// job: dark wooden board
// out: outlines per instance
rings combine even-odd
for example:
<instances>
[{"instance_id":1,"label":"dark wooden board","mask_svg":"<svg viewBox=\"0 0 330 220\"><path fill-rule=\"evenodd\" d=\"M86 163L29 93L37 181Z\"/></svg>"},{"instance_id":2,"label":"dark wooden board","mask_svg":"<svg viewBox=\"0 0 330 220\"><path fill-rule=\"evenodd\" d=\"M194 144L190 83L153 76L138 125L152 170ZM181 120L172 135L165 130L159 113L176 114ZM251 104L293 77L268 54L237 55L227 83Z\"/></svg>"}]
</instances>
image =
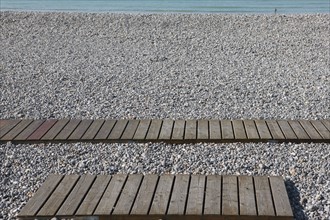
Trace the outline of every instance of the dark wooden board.
<instances>
[{"instance_id":1,"label":"dark wooden board","mask_svg":"<svg viewBox=\"0 0 330 220\"><path fill-rule=\"evenodd\" d=\"M234 139L234 133L232 125L232 122L229 120L222 120L220 121L221 125L221 131L222 139L226 140L227 139Z\"/></svg>"},{"instance_id":2,"label":"dark wooden board","mask_svg":"<svg viewBox=\"0 0 330 220\"><path fill-rule=\"evenodd\" d=\"M43 124L44 120L35 120L24 129L18 136L16 136L14 140L25 140L39 127Z\"/></svg>"},{"instance_id":3,"label":"dark wooden board","mask_svg":"<svg viewBox=\"0 0 330 220\"><path fill-rule=\"evenodd\" d=\"M324 139L330 139L330 133L321 121L311 121L312 124L316 129L322 137Z\"/></svg>"},{"instance_id":4,"label":"dark wooden board","mask_svg":"<svg viewBox=\"0 0 330 220\"><path fill-rule=\"evenodd\" d=\"M0 138L1 138L17 125L17 124L21 122L21 120L1 120L0 136Z\"/></svg>"},{"instance_id":5,"label":"dark wooden board","mask_svg":"<svg viewBox=\"0 0 330 220\"><path fill-rule=\"evenodd\" d=\"M116 140L120 139L128 123L128 120L118 120L117 122L110 133L107 139L110 140Z\"/></svg>"},{"instance_id":6,"label":"dark wooden board","mask_svg":"<svg viewBox=\"0 0 330 220\"><path fill-rule=\"evenodd\" d=\"M144 140L146 136L149 129L149 128L151 121L152 120L141 120L137 129L133 138L133 140Z\"/></svg>"},{"instance_id":7,"label":"dark wooden board","mask_svg":"<svg viewBox=\"0 0 330 220\"><path fill-rule=\"evenodd\" d=\"M300 124L298 121L293 121L292 120L288 121L288 122L293 130L298 139L303 140L309 140L310 138L304 129Z\"/></svg>"},{"instance_id":8,"label":"dark wooden board","mask_svg":"<svg viewBox=\"0 0 330 220\"><path fill-rule=\"evenodd\" d=\"M32 119L27 119L29 120L23 120L12 129L5 135L0 139L6 141L10 141L12 140L22 132L26 127L30 125L33 121Z\"/></svg>"},{"instance_id":9,"label":"dark wooden board","mask_svg":"<svg viewBox=\"0 0 330 220\"><path fill-rule=\"evenodd\" d=\"M221 135L221 131L220 122L219 120L211 120L210 119L209 124L210 140L218 140L222 139Z\"/></svg>"},{"instance_id":10,"label":"dark wooden board","mask_svg":"<svg viewBox=\"0 0 330 220\"><path fill-rule=\"evenodd\" d=\"M255 197L253 181L253 177L251 176L238 176L239 194L239 205L240 215L247 216L255 216L257 215L257 211Z\"/></svg>"},{"instance_id":11,"label":"dark wooden board","mask_svg":"<svg viewBox=\"0 0 330 220\"><path fill-rule=\"evenodd\" d=\"M41 139L42 140L53 140L57 135L65 126L70 120L68 119L62 119L58 120L54 126L50 129L49 130Z\"/></svg>"},{"instance_id":12,"label":"dark wooden board","mask_svg":"<svg viewBox=\"0 0 330 220\"><path fill-rule=\"evenodd\" d=\"M328 130L330 133L330 120L321 120L321 121Z\"/></svg>"},{"instance_id":13,"label":"dark wooden board","mask_svg":"<svg viewBox=\"0 0 330 220\"><path fill-rule=\"evenodd\" d=\"M94 139L97 140L103 140L107 139L107 138L112 130L117 121L115 120L106 120L103 124L102 126L96 135Z\"/></svg>"},{"instance_id":14,"label":"dark wooden board","mask_svg":"<svg viewBox=\"0 0 330 220\"><path fill-rule=\"evenodd\" d=\"M57 121L56 119L50 119L48 120L47 120L37 129L26 139L28 140L40 140L54 125Z\"/></svg>"},{"instance_id":15,"label":"dark wooden board","mask_svg":"<svg viewBox=\"0 0 330 220\"><path fill-rule=\"evenodd\" d=\"M163 120L163 122L159 137L159 140L170 140L172 135L172 133L174 122L173 120Z\"/></svg>"},{"instance_id":16,"label":"dark wooden board","mask_svg":"<svg viewBox=\"0 0 330 220\"><path fill-rule=\"evenodd\" d=\"M310 121L304 120L299 120L300 123L304 129L310 137L311 139L316 140L321 140L322 138L321 136L313 126Z\"/></svg>"},{"instance_id":17,"label":"dark wooden board","mask_svg":"<svg viewBox=\"0 0 330 220\"><path fill-rule=\"evenodd\" d=\"M255 123L254 120L246 120L242 121L244 122L245 129L247 136L248 139L253 140L258 140L259 138L259 136L257 128ZM267 129L268 131L268 128Z\"/></svg>"},{"instance_id":18,"label":"dark wooden board","mask_svg":"<svg viewBox=\"0 0 330 220\"><path fill-rule=\"evenodd\" d=\"M233 120L232 122L234 133L235 139L240 140L246 140L247 138L245 130L243 123L243 121L241 120Z\"/></svg>"},{"instance_id":19,"label":"dark wooden board","mask_svg":"<svg viewBox=\"0 0 330 220\"><path fill-rule=\"evenodd\" d=\"M171 191L174 179L174 175L170 175L167 174L159 176L159 180L155 193L150 209L149 214L152 215L158 214L162 215L166 214L167 207L170 199Z\"/></svg>"},{"instance_id":20,"label":"dark wooden board","mask_svg":"<svg viewBox=\"0 0 330 220\"><path fill-rule=\"evenodd\" d=\"M183 140L184 136L185 125L185 121L183 120L175 120L173 128L172 137L171 139L174 140Z\"/></svg>"},{"instance_id":21,"label":"dark wooden board","mask_svg":"<svg viewBox=\"0 0 330 220\"><path fill-rule=\"evenodd\" d=\"M105 121L106 120L100 119L96 119L98 120L94 120L93 122L82 137L80 138L83 140L90 140L94 139L94 138L98 132L101 128Z\"/></svg>"},{"instance_id":22,"label":"dark wooden board","mask_svg":"<svg viewBox=\"0 0 330 220\"><path fill-rule=\"evenodd\" d=\"M268 127L265 121L263 120L255 120L256 128L257 126L258 133L260 137L260 139L265 140L271 140L272 138L272 136Z\"/></svg>"},{"instance_id":23,"label":"dark wooden board","mask_svg":"<svg viewBox=\"0 0 330 220\"><path fill-rule=\"evenodd\" d=\"M268 177L264 176L256 176L254 177L255 191L256 201L257 205L258 215L263 216L275 216L274 208L273 204L272 199L269 182Z\"/></svg>"},{"instance_id":24,"label":"dark wooden board","mask_svg":"<svg viewBox=\"0 0 330 220\"><path fill-rule=\"evenodd\" d=\"M187 195L189 182L189 175L180 174L176 175L176 176L173 189L167 214L170 215L183 215L184 213Z\"/></svg>"},{"instance_id":25,"label":"dark wooden board","mask_svg":"<svg viewBox=\"0 0 330 220\"><path fill-rule=\"evenodd\" d=\"M159 135L162 124L162 120L160 120L154 119L156 120L152 120L148 133L146 137L146 140L151 140L149 141L156 140L157 140Z\"/></svg>"},{"instance_id":26,"label":"dark wooden board","mask_svg":"<svg viewBox=\"0 0 330 220\"><path fill-rule=\"evenodd\" d=\"M223 176L222 179L222 215L237 215L239 214L238 207L238 192L237 177L235 176Z\"/></svg>"},{"instance_id":27,"label":"dark wooden board","mask_svg":"<svg viewBox=\"0 0 330 220\"><path fill-rule=\"evenodd\" d=\"M82 120L80 123L68 138L68 140L80 140L81 138L85 133L91 124L92 124L93 120L89 120L85 119L87 120Z\"/></svg>"},{"instance_id":28,"label":"dark wooden board","mask_svg":"<svg viewBox=\"0 0 330 220\"><path fill-rule=\"evenodd\" d=\"M54 139L55 140L67 140L67 139L79 124L82 121L77 119L73 119L69 121L60 132Z\"/></svg>"},{"instance_id":29,"label":"dark wooden board","mask_svg":"<svg viewBox=\"0 0 330 220\"><path fill-rule=\"evenodd\" d=\"M288 122L288 121L283 120L279 120L277 121L286 139L291 140L297 139L297 137L295 133Z\"/></svg>"},{"instance_id":30,"label":"dark wooden board","mask_svg":"<svg viewBox=\"0 0 330 220\"><path fill-rule=\"evenodd\" d=\"M273 138L273 139L280 140L285 139L285 136L283 134L281 129L278 124L275 120L267 120L266 122L271 134Z\"/></svg>"},{"instance_id":31,"label":"dark wooden board","mask_svg":"<svg viewBox=\"0 0 330 220\"><path fill-rule=\"evenodd\" d=\"M129 120L126 128L123 133L121 137L122 140L132 140L133 138L137 128L139 124L139 120Z\"/></svg>"},{"instance_id":32,"label":"dark wooden board","mask_svg":"<svg viewBox=\"0 0 330 220\"><path fill-rule=\"evenodd\" d=\"M209 138L209 125L208 120L198 120L197 123L198 121L197 125L198 123L197 136L198 140L208 140Z\"/></svg>"},{"instance_id":33,"label":"dark wooden board","mask_svg":"<svg viewBox=\"0 0 330 220\"><path fill-rule=\"evenodd\" d=\"M185 135L184 139L187 140L196 140L197 136L197 121L195 120L187 120L186 122Z\"/></svg>"},{"instance_id":34,"label":"dark wooden board","mask_svg":"<svg viewBox=\"0 0 330 220\"><path fill-rule=\"evenodd\" d=\"M219 215L221 214L221 210L222 204L221 206L222 194L221 196L222 187L221 176L219 175L210 175L206 177L207 179L206 185L205 200L204 211L204 215Z\"/></svg>"},{"instance_id":35,"label":"dark wooden board","mask_svg":"<svg viewBox=\"0 0 330 220\"><path fill-rule=\"evenodd\" d=\"M191 175L191 178L189 187L189 191L185 215L194 215L201 216L203 213L204 193L205 187L205 183L206 179L204 175Z\"/></svg>"}]
</instances>

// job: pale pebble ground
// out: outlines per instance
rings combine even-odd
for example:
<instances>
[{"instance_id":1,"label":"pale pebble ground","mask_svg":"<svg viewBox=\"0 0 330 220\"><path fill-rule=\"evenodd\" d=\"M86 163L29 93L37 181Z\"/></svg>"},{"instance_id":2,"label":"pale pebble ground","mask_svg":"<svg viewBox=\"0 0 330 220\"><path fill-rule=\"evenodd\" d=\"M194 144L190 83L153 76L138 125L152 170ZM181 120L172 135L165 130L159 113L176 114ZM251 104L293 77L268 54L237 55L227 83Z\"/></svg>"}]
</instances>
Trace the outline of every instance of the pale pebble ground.
<instances>
[{"instance_id":1,"label":"pale pebble ground","mask_svg":"<svg viewBox=\"0 0 330 220\"><path fill-rule=\"evenodd\" d=\"M0 12L0 59L1 95L0 118L168 118L177 119L204 118L221 118L330 119L330 15L200 15L170 14L152 15ZM14 145L10 143L0 145L0 201L1 219L12 219L49 173L165 173L169 172L178 173L270 175L281 175L285 178L296 219L328 219L330 213L329 168L329 144L199 144L185 145L147 144L84 144Z\"/></svg>"}]
</instances>

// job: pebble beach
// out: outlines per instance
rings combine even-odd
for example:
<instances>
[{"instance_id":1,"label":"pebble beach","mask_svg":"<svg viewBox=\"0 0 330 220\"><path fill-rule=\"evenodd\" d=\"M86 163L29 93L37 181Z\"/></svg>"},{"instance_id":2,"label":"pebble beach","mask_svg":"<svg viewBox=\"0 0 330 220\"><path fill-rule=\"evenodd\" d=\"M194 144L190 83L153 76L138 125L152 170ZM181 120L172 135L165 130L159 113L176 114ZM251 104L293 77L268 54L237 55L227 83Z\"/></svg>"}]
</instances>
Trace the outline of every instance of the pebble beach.
<instances>
[{"instance_id":1,"label":"pebble beach","mask_svg":"<svg viewBox=\"0 0 330 220\"><path fill-rule=\"evenodd\" d=\"M0 23L0 86L1 94L0 119L26 118L33 119L66 118L91 119L101 118L132 119L330 119L330 14L264 15L195 14L134 14L10 12L1 12ZM71 174L162 173L258 175L281 175L285 180L295 219L328 219L330 215L330 145L325 143L280 144L276 143L247 143L217 144L204 143L171 145L163 143L94 144L90 143L48 144L13 144L9 142L0 145L0 219L13 219L50 173Z\"/></svg>"}]
</instances>

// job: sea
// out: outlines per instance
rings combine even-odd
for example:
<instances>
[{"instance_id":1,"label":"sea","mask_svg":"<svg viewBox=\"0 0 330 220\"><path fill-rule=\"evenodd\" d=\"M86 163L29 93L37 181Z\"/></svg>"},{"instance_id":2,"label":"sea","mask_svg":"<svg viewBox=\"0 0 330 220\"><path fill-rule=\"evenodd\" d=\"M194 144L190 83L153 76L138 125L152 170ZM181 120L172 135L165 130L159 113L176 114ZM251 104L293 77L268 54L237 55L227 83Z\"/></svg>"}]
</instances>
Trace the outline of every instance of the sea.
<instances>
[{"instance_id":1,"label":"sea","mask_svg":"<svg viewBox=\"0 0 330 220\"><path fill-rule=\"evenodd\" d=\"M239 13L243 14L256 13L266 14L277 13L282 14L317 13L330 13L330 0L0 0L0 11L50 11L73 12L101 12L124 13Z\"/></svg>"}]
</instances>

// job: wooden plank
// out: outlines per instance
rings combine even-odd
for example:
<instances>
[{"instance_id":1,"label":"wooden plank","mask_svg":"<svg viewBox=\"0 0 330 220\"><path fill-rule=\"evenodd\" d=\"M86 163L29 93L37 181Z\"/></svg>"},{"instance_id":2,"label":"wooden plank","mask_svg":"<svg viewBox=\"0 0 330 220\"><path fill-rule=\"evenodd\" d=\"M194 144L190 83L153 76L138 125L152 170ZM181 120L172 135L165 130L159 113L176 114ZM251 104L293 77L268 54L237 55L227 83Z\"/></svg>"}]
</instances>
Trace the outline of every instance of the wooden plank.
<instances>
[{"instance_id":1,"label":"wooden plank","mask_svg":"<svg viewBox=\"0 0 330 220\"><path fill-rule=\"evenodd\" d=\"M210 139L213 140L220 140L221 138L221 134L220 121L218 120L211 120L209 121L209 125Z\"/></svg>"},{"instance_id":2,"label":"wooden plank","mask_svg":"<svg viewBox=\"0 0 330 220\"><path fill-rule=\"evenodd\" d=\"M81 121L82 120L75 119L71 119L64 127L60 132L54 139L55 140L66 140L79 124Z\"/></svg>"},{"instance_id":3,"label":"wooden plank","mask_svg":"<svg viewBox=\"0 0 330 220\"><path fill-rule=\"evenodd\" d=\"M80 204L83 200L88 191L92 185L96 177L95 175L81 175L77 183L58 211L56 215L59 216L73 216L78 208Z\"/></svg>"},{"instance_id":4,"label":"wooden plank","mask_svg":"<svg viewBox=\"0 0 330 220\"><path fill-rule=\"evenodd\" d=\"M186 212L185 210L185 215L202 215L203 213L204 194L205 186L205 182L206 180L205 175L191 175L188 198L187 203Z\"/></svg>"},{"instance_id":5,"label":"wooden plank","mask_svg":"<svg viewBox=\"0 0 330 220\"><path fill-rule=\"evenodd\" d=\"M269 184L268 177L264 176L254 176L255 192L257 206L258 214L260 216L274 216L275 214L274 210L273 205L270 188Z\"/></svg>"},{"instance_id":6,"label":"wooden plank","mask_svg":"<svg viewBox=\"0 0 330 220\"><path fill-rule=\"evenodd\" d=\"M172 135L172 133L174 122L173 120L163 120L163 122L159 137L159 140L170 140Z\"/></svg>"},{"instance_id":7,"label":"wooden plank","mask_svg":"<svg viewBox=\"0 0 330 220\"><path fill-rule=\"evenodd\" d=\"M119 139L124 140L129 140L133 139L135 133L140 121L138 120L129 120L126 128L123 133L122 137Z\"/></svg>"},{"instance_id":8,"label":"wooden plank","mask_svg":"<svg viewBox=\"0 0 330 220\"><path fill-rule=\"evenodd\" d=\"M205 201L204 210L204 215L220 215L221 213L221 176L219 175L210 175L206 176L207 183L206 181Z\"/></svg>"},{"instance_id":9,"label":"wooden plank","mask_svg":"<svg viewBox=\"0 0 330 220\"><path fill-rule=\"evenodd\" d=\"M279 120L277 121L286 139L290 140L297 139L297 137L289 124L288 121L283 120Z\"/></svg>"},{"instance_id":10,"label":"wooden plank","mask_svg":"<svg viewBox=\"0 0 330 220\"><path fill-rule=\"evenodd\" d=\"M88 216L93 215L93 212L98 204L102 196L110 181L111 177L110 175L98 175L83 201L80 205L79 208L76 213L77 216Z\"/></svg>"},{"instance_id":11,"label":"wooden plank","mask_svg":"<svg viewBox=\"0 0 330 220\"><path fill-rule=\"evenodd\" d=\"M94 120L93 122L82 137L80 138L83 140L93 140L96 135L102 126L104 124L105 120L97 119L98 120Z\"/></svg>"},{"instance_id":12,"label":"wooden plank","mask_svg":"<svg viewBox=\"0 0 330 220\"><path fill-rule=\"evenodd\" d=\"M37 129L26 139L28 140L40 140L54 125L58 120L54 119L50 119L48 120L47 120Z\"/></svg>"},{"instance_id":13,"label":"wooden plank","mask_svg":"<svg viewBox=\"0 0 330 220\"><path fill-rule=\"evenodd\" d=\"M243 121L241 120L233 120L232 122L234 133L235 139L238 140L246 140L247 138L245 130L243 123Z\"/></svg>"},{"instance_id":14,"label":"wooden plank","mask_svg":"<svg viewBox=\"0 0 330 220\"><path fill-rule=\"evenodd\" d=\"M183 140L184 136L185 125L185 121L183 120L175 120L172 134L172 138L170 139L175 140Z\"/></svg>"},{"instance_id":15,"label":"wooden plank","mask_svg":"<svg viewBox=\"0 0 330 220\"><path fill-rule=\"evenodd\" d=\"M166 214L166 210L168 205L171 193L171 191L174 179L174 175L165 174L160 176L159 180L153 200L151 206L149 213L149 215L154 215L158 214L160 215L164 215Z\"/></svg>"},{"instance_id":16,"label":"wooden plank","mask_svg":"<svg viewBox=\"0 0 330 220\"><path fill-rule=\"evenodd\" d=\"M18 215L18 217L22 217L35 216L40 209L43 205L45 203L56 188L62 179L64 177L61 175L57 175L51 174L37 191L35 194L22 209Z\"/></svg>"},{"instance_id":17,"label":"wooden plank","mask_svg":"<svg viewBox=\"0 0 330 220\"><path fill-rule=\"evenodd\" d=\"M276 212L276 216L281 216L292 217L293 220L293 214L289 200L285 185L284 184L283 178L279 176L271 176L273 177L269 177L270 184L272 192L273 200L275 207Z\"/></svg>"},{"instance_id":18,"label":"wooden plank","mask_svg":"<svg viewBox=\"0 0 330 220\"><path fill-rule=\"evenodd\" d=\"M60 119L62 120L58 120L54 126L40 139L42 140L53 140L57 135L65 126L70 120L68 119Z\"/></svg>"},{"instance_id":19,"label":"wooden plank","mask_svg":"<svg viewBox=\"0 0 330 220\"><path fill-rule=\"evenodd\" d=\"M14 140L25 140L39 127L43 124L44 120L35 120L24 129L18 136L16 136Z\"/></svg>"},{"instance_id":20,"label":"wooden plank","mask_svg":"<svg viewBox=\"0 0 330 220\"><path fill-rule=\"evenodd\" d=\"M198 120L197 138L199 140L208 140L209 138L209 124L208 120Z\"/></svg>"},{"instance_id":21,"label":"wooden plank","mask_svg":"<svg viewBox=\"0 0 330 220\"><path fill-rule=\"evenodd\" d=\"M127 176L126 174L117 174L115 175L114 175L110 182L101 199L94 213L94 215L110 215L121 192L126 180Z\"/></svg>"},{"instance_id":22,"label":"wooden plank","mask_svg":"<svg viewBox=\"0 0 330 220\"><path fill-rule=\"evenodd\" d=\"M222 133L221 131L222 137L224 139L234 139L234 133L232 125L232 122L229 120L222 120L220 121L221 125L221 129Z\"/></svg>"},{"instance_id":23,"label":"wooden plank","mask_svg":"<svg viewBox=\"0 0 330 220\"><path fill-rule=\"evenodd\" d=\"M188 190L189 181L190 177L189 175L179 174L177 175L176 175L172 193L171 196L170 203L168 209L168 215L183 215L185 211L185 207Z\"/></svg>"},{"instance_id":24,"label":"wooden plank","mask_svg":"<svg viewBox=\"0 0 330 220\"><path fill-rule=\"evenodd\" d=\"M247 216L257 216L257 211L255 198L254 193L253 178L250 176L238 176L239 192L239 203L240 215Z\"/></svg>"},{"instance_id":25,"label":"wooden plank","mask_svg":"<svg viewBox=\"0 0 330 220\"><path fill-rule=\"evenodd\" d=\"M147 134L151 120L141 120L137 129L133 138L133 140L144 140Z\"/></svg>"},{"instance_id":26,"label":"wooden plank","mask_svg":"<svg viewBox=\"0 0 330 220\"><path fill-rule=\"evenodd\" d=\"M47 201L40 210L37 215L40 216L54 216L69 193L76 183L78 181L79 177L78 175L66 175L60 183Z\"/></svg>"},{"instance_id":27,"label":"wooden plank","mask_svg":"<svg viewBox=\"0 0 330 220\"><path fill-rule=\"evenodd\" d=\"M112 130L117 121L115 120L106 120L103 124L102 126L96 135L94 139L97 140L103 140L107 139L107 138Z\"/></svg>"},{"instance_id":28,"label":"wooden plank","mask_svg":"<svg viewBox=\"0 0 330 220\"><path fill-rule=\"evenodd\" d=\"M222 215L239 215L238 206L238 195L237 188L238 190L237 183L237 177L235 176L223 176L222 183Z\"/></svg>"},{"instance_id":29,"label":"wooden plank","mask_svg":"<svg viewBox=\"0 0 330 220\"><path fill-rule=\"evenodd\" d=\"M321 121L323 124L328 130L330 133L330 120L321 120Z\"/></svg>"},{"instance_id":30,"label":"wooden plank","mask_svg":"<svg viewBox=\"0 0 330 220\"><path fill-rule=\"evenodd\" d=\"M133 175L129 175L126 183L121 194L112 214L115 215L125 215L129 214L130 211L134 201L136 195L139 189L139 187L143 177L143 175L137 174L131 174Z\"/></svg>"},{"instance_id":31,"label":"wooden plank","mask_svg":"<svg viewBox=\"0 0 330 220\"><path fill-rule=\"evenodd\" d=\"M1 138L17 125L17 124L22 121L20 120L1 120L0 136L0 138Z\"/></svg>"},{"instance_id":32,"label":"wooden plank","mask_svg":"<svg viewBox=\"0 0 330 220\"><path fill-rule=\"evenodd\" d=\"M68 138L68 140L80 140L81 138L87 130L91 124L92 124L93 120L82 120L80 123Z\"/></svg>"},{"instance_id":33,"label":"wooden plank","mask_svg":"<svg viewBox=\"0 0 330 220\"><path fill-rule=\"evenodd\" d=\"M263 120L255 120L255 122L260 138L260 139L265 140L271 140L272 138L272 136L265 121Z\"/></svg>"},{"instance_id":34,"label":"wooden plank","mask_svg":"<svg viewBox=\"0 0 330 220\"><path fill-rule=\"evenodd\" d=\"M330 139L330 133L321 121L313 120L311 121L310 121L314 127L315 127L318 132L322 137L324 139Z\"/></svg>"},{"instance_id":35,"label":"wooden plank","mask_svg":"<svg viewBox=\"0 0 330 220\"><path fill-rule=\"evenodd\" d=\"M310 138L303 128L298 121L290 121L292 120L288 121L288 122L293 130L295 134L298 138L298 139L305 140L310 140Z\"/></svg>"},{"instance_id":36,"label":"wooden plank","mask_svg":"<svg viewBox=\"0 0 330 220\"><path fill-rule=\"evenodd\" d=\"M185 135L184 139L187 140L196 140L197 136L197 121L195 120L187 120L186 122Z\"/></svg>"},{"instance_id":37,"label":"wooden plank","mask_svg":"<svg viewBox=\"0 0 330 220\"><path fill-rule=\"evenodd\" d=\"M306 120L299 120L299 122L304 129L307 133L311 139L315 140L319 140L322 139L321 135L320 135L310 122Z\"/></svg>"},{"instance_id":38,"label":"wooden plank","mask_svg":"<svg viewBox=\"0 0 330 220\"><path fill-rule=\"evenodd\" d=\"M273 120L267 120L266 122L271 134L273 138L273 139L278 140L280 140L285 139L285 138L281 130L281 129L278 124L277 121Z\"/></svg>"},{"instance_id":39,"label":"wooden plank","mask_svg":"<svg viewBox=\"0 0 330 220\"><path fill-rule=\"evenodd\" d=\"M152 120L147 136L146 135L146 140L157 140L159 135L162 124L162 120Z\"/></svg>"},{"instance_id":40,"label":"wooden plank","mask_svg":"<svg viewBox=\"0 0 330 220\"><path fill-rule=\"evenodd\" d=\"M6 141L10 141L12 140L22 132L26 127L34 121L30 119L26 120L23 120L12 129L5 135L0 139Z\"/></svg>"},{"instance_id":41,"label":"wooden plank","mask_svg":"<svg viewBox=\"0 0 330 220\"><path fill-rule=\"evenodd\" d=\"M130 213L130 215L148 215L149 208L151 204L152 200L156 187L158 179L158 175L145 175L143 179L142 183L132 209Z\"/></svg>"},{"instance_id":42,"label":"wooden plank","mask_svg":"<svg viewBox=\"0 0 330 220\"><path fill-rule=\"evenodd\" d=\"M246 135L247 133L247 138L250 140L258 140L259 138L259 136L257 128L255 123L254 120L244 120L243 122L245 127Z\"/></svg>"},{"instance_id":43,"label":"wooden plank","mask_svg":"<svg viewBox=\"0 0 330 220\"><path fill-rule=\"evenodd\" d=\"M118 120L114 127L110 133L107 139L110 140L116 140L120 139L125 129L127 124L128 124L128 120Z\"/></svg>"}]
</instances>

